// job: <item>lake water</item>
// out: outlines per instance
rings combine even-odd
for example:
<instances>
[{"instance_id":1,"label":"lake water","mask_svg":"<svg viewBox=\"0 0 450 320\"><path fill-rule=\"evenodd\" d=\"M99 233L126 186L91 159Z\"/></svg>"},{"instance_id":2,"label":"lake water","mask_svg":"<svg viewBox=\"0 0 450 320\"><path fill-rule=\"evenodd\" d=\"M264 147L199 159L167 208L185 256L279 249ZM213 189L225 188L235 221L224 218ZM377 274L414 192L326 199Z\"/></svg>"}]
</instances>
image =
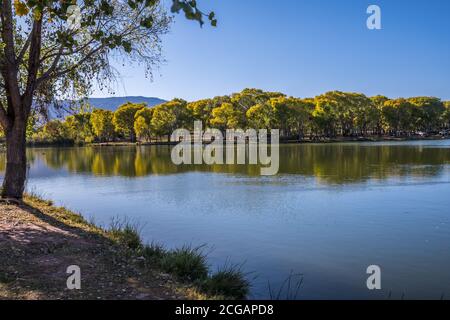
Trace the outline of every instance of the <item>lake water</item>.
<instances>
[{"instance_id":1,"label":"lake water","mask_svg":"<svg viewBox=\"0 0 450 320\"><path fill-rule=\"evenodd\" d=\"M113 217L127 217L141 224L144 239L149 242L154 240L172 248L186 244L199 245L206 244L210 263L214 269L228 262L241 263L252 280L251 298L270 298L268 284L277 292L290 273L303 275L293 277L293 283L304 278L297 299L404 298L450 298L450 140L436 141L286 145L280 147L280 173L275 177L261 177L257 166L174 166L170 159L170 146L47 148L28 149L30 167L28 188L60 204L77 211L103 225L107 225ZM379 265L382 271L382 291L369 291L366 286L368 265ZM286 297L286 289L281 297Z\"/></svg>"}]
</instances>

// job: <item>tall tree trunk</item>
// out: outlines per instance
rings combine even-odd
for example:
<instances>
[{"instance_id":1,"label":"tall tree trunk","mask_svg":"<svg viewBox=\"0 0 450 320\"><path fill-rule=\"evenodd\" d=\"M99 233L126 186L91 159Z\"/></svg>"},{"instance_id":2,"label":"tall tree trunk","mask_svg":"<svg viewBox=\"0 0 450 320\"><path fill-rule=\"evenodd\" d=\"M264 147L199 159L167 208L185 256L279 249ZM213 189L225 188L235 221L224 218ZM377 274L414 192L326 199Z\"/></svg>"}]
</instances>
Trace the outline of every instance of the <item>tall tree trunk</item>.
<instances>
[{"instance_id":1,"label":"tall tree trunk","mask_svg":"<svg viewBox=\"0 0 450 320\"><path fill-rule=\"evenodd\" d=\"M6 169L3 184L2 193L2 197L5 198L22 199L25 186L26 174L26 124L24 118L16 118L13 124L6 132L6 160L7 158Z\"/></svg>"}]
</instances>

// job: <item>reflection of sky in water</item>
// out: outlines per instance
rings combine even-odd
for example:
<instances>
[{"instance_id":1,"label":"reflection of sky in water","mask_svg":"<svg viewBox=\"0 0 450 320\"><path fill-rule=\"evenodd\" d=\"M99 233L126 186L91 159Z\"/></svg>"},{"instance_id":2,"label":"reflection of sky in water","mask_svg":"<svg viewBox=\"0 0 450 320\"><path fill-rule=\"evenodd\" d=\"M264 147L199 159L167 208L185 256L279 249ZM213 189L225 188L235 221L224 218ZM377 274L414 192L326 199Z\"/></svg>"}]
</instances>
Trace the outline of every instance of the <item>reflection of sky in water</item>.
<instances>
[{"instance_id":1,"label":"reflection of sky in water","mask_svg":"<svg viewBox=\"0 0 450 320\"><path fill-rule=\"evenodd\" d=\"M245 271L254 271L253 297L268 297L267 280L276 289L291 271L304 274L304 283L299 298L386 298L392 290L392 298L400 298L403 292L407 298L440 298L443 293L450 294L450 218L448 209L450 205L450 152L448 141L430 142L286 146L281 148L281 174L274 177L259 177L243 166L236 168L200 168L175 169L169 164L168 149L142 148L140 156L135 148L88 150L93 148L56 150L52 149L35 149L29 186L48 197L104 224L114 216L128 216L144 224L143 230L146 241L156 240L172 247L186 243L199 244L207 243L212 249L209 259L214 266L221 265L228 259L235 262L244 262ZM378 264L382 269L382 292L369 292L365 286L367 265Z\"/></svg>"}]
</instances>

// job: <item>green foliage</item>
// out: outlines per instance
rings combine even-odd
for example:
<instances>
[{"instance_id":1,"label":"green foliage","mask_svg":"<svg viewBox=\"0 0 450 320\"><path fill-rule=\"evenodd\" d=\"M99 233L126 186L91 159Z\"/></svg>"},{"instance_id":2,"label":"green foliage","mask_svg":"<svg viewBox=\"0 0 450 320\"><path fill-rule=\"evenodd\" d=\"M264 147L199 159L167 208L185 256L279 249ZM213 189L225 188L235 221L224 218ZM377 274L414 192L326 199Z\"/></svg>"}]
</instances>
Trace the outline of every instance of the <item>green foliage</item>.
<instances>
[{"instance_id":1,"label":"green foliage","mask_svg":"<svg viewBox=\"0 0 450 320\"><path fill-rule=\"evenodd\" d=\"M108 141L114 138L114 133L115 133L113 121L114 114L112 111L99 109L95 109L92 113L90 119L93 132L97 138L101 141Z\"/></svg>"},{"instance_id":2,"label":"green foliage","mask_svg":"<svg viewBox=\"0 0 450 320\"><path fill-rule=\"evenodd\" d=\"M442 123L445 128L450 128L450 101L445 101L444 104L445 109L441 117L441 119Z\"/></svg>"},{"instance_id":3,"label":"green foliage","mask_svg":"<svg viewBox=\"0 0 450 320\"><path fill-rule=\"evenodd\" d=\"M210 99L205 99L193 102L187 104L187 107L193 118L197 120L201 120L204 127L206 127L210 125L210 121L211 113L212 109L215 107L214 100Z\"/></svg>"},{"instance_id":4,"label":"green foliage","mask_svg":"<svg viewBox=\"0 0 450 320\"><path fill-rule=\"evenodd\" d=\"M138 111L146 107L146 104L140 104L126 103L118 108L114 113L112 121L115 127L116 132L120 133L128 137L133 141L135 136L134 127L135 116Z\"/></svg>"},{"instance_id":5,"label":"green foliage","mask_svg":"<svg viewBox=\"0 0 450 320\"><path fill-rule=\"evenodd\" d=\"M153 115L154 109L148 108L144 108L135 113L134 129L135 133L138 138L146 141L150 141L151 140L151 136L152 130L151 122Z\"/></svg>"},{"instance_id":6,"label":"green foliage","mask_svg":"<svg viewBox=\"0 0 450 320\"><path fill-rule=\"evenodd\" d=\"M94 134L93 129L91 123L91 113L81 113L73 115L66 117L64 124L67 128L68 138L76 142L87 142L92 140Z\"/></svg>"},{"instance_id":7,"label":"green foliage","mask_svg":"<svg viewBox=\"0 0 450 320\"><path fill-rule=\"evenodd\" d=\"M202 251L202 247L194 248L187 246L170 251L166 250L162 245L152 242L151 244L145 245L138 249L138 253L143 256L148 266L162 268L160 269L178 278L179 280L194 283L200 291L210 296L219 297L223 297L229 299L245 299L249 293L250 283L240 266L227 263L224 267L218 269L218 271L210 275L205 256Z\"/></svg>"},{"instance_id":8,"label":"green foliage","mask_svg":"<svg viewBox=\"0 0 450 320\"><path fill-rule=\"evenodd\" d=\"M62 121L58 120L53 120L46 123L41 130L33 134L32 139L37 142L63 143L70 141L69 135L69 131L66 125Z\"/></svg>"},{"instance_id":9,"label":"green foliage","mask_svg":"<svg viewBox=\"0 0 450 320\"><path fill-rule=\"evenodd\" d=\"M433 97L415 97L407 100L418 109L416 109L416 113L417 111L415 122L416 127L417 127L424 131L431 131L435 128L439 126L442 114L444 113L445 109L444 103L440 99Z\"/></svg>"},{"instance_id":10,"label":"green foliage","mask_svg":"<svg viewBox=\"0 0 450 320\"><path fill-rule=\"evenodd\" d=\"M362 94L354 93L348 93L337 91L332 91L315 98L319 106L318 114L320 115L321 119L320 123L325 126L325 130L330 131L337 131L337 133L343 136L351 136L357 134L365 135L368 123L376 121L372 118L376 117L376 109L371 100Z\"/></svg>"},{"instance_id":11,"label":"green foliage","mask_svg":"<svg viewBox=\"0 0 450 320\"><path fill-rule=\"evenodd\" d=\"M212 111L212 117L210 121L211 126L218 128L222 130L239 128L243 125L244 116L243 112L237 107L233 104L228 102L225 102L219 107L214 108Z\"/></svg>"},{"instance_id":12,"label":"green foliage","mask_svg":"<svg viewBox=\"0 0 450 320\"><path fill-rule=\"evenodd\" d=\"M174 128L175 130L177 120L175 114L171 108L166 104L161 105L155 108L151 122L151 124L154 129L155 133L159 136L165 135L169 136Z\"/></svg>"},{"instance_id":13,"label":"green foliage","mask_svg":"<svg viewBox=\"0 0 450 320\"><path fill-rule=\"evenodd\" d=\"M289 102L290 102L287 98L283 97L279 97L277 98L273 98L269 100L269 102L273 110L274 119L274 123L276 127L281 129L281 135L289 135L288 121L290 116L290 111Z\"/></svg>"},{"instance_id":14,"label":"green foliage","mask_svg":"<svg viewBox=\"0 0 450 320\"><path fill-rule=\"evenodd\" d=\"M334 101L322 96L315 97L315 109L313 112L313 130L316 135L324 135L328 137L334 137L336 134L336 126L337 120L335 111L337 108L336 104Z\"/></svg>"},{"instance_id":15,"label":"green foliage","mask_svg":"<svg viewBox=\"0 0 450 320\"><path fill-rule=\"evenodd\" d=\"M161 265L162 269L174 275L181 280L186 281L193 281L206 279L208 272L208 268L206 259L206 255L202 252L202 247L198 247L194 248L189 246L183 246L182 248L171 251L166 254L161 261Z\"/></svg>"},{"instance_id":16,"label":"green foliage","mask_svg":"<svg viewBox=\"0 0 450 320\"><path fill-rule=\"evenodd\" d=\"M14 0L13 5L5 6L2 10L13 18L7 30L12 32L14 42L1 42L0 60L4 61L9 50L16 53L17 65L13 64L14 68L20 70L18 81L19 87L25 88L27 83L32 80L32 91L28 92L36 103L36 111L45 111L50 103L65 100L75 100L79 97L83 98L88 94L93 83L98 82L104 87L108 87L116 78L109 61L112 55L119 57L125 62L137 63L149 72L161 59L161 35L167 33L172 20L164 4L159 0L135 0L111 2L102 0L68 1L56 1ZM188 19L193 19L203 23L204 18L208 18L212 25L217 23L214 13L203 13L194 1L173 0L173 12L183 11ZM33 68L27 68L32 54L37 56L32 58L40 62ZM4 79L0 76L0 86L6 88Z\"/></svg>"},{"instance_id":17,"label":"green foliage","mask_svg":"<svg viewBox=\"0 0 450 320\"><path fill-rule=\"evenodd\" d=\"M257 104L247 110L246 115L248 126L254 128L264 129L268 129L272 128L272 124L274 116L272 107L267 102L262 104Z\"/></svg>"},{"instance_id":18,"label":"green foliage","mask_svg":"<svg viewBox=\"0 0 450 320\"><path fill-rule=\"evenodd\" d=\"M143 259L144 265L151 268L157 268L173 276L178 280L192 285L198 290L212 297L223 297L229 299L245 299L249 292L250 284L240 266L227 264L223 268L219 268L217 272L210 275L210 271L207 262L207 257L203 251L203 246L194 248L186 245L179 249L167 250L161 245L153 242L147 245L143 245L136 225L132 225L125 220L121 222L116 219L112 223L111 227L107 232L111 239L121 245L129 249Z\"/></svg>"},{"instance_id":19,"label":"green foliage","mask_svg":"<svg viewBox=\"0 0 450 320\"><path fill-rule=\"evenodd\" d=\"M290 110L289 112L288 125L292 134L296 134L301 139L305 135L306 131L312 129L312 124L311 120L315 107L314 101L311 99L305 99L291 98L288 105Z\"/></svg>"},{"instance_id":20,"label":"green foliage","mask_svg":"<svg viewBox=\"0 0 450 320\"><path fill-rule=\"evenodd\" d=\"M413 115L416 114L416 107L405 99L401 98L400 99L390 100L385 102L383 106L382 111L383 121L385 126L385 130L393 133L400 134L404 132L410 131L414 129Z\"/></svg>"},{"instance_id":21,"label":"green foliage","mask_svg":"<svg viewBox=\"0 0 450 320\"><path fill-rule=\"evenodd\" d=\"M180 99L176 99L169 102L159 105L155 107L151 121L151 125L157 135L160 136L166 135L169 136L175 129L180 128L191 128L193 124L192 122L193 120L191 110L187 108L187 102Z\"/></svg>"},{"instance_id":22,"label":"green foliage","mask_svg":"<svg viewBox=\"0 0 450 320\"><path fill-rule=\"evenodd\" d=\"M159 267L161 266L161 262L164 257L167 253L163 246L154 242L151 243L146 245L144 245L142 251L142 255L146 260L148 262Z\"/></svg>"},{"instance_id":23,"label":"green foliage","mask_svg":"<svg viewBox=\"0 0 450 320\"><path fill-rule=\"evenodd\" d=\"M315 106L311 101L306 99L304 100L296 98L288 98L284 96L272 98L268 101L272 108L273 114L273 121L272 127L279 128L281 129L281 134L285 136L290 136L295 133L301 136L303 135L304 131L310 124L310 119Z\"/></svg>"},{"instance_id":24,"label":"green foliage","mask_svg":"<svg viewBox=\"0 0 450 320\"><path fill-rule=\"evenodd\" d=\"M33 139L54 141L69 140L77 142L108 141L125 138L133 142L136 135L141 141L150 141L154 138L167 137L177 128L193 129L193 122L197 120L202 121L203 128L212 127L222 130L239 128L270 129L280 129L281 138L303 139L308 136L312 139L319 137L332 138L338 136L369 136L386 134L401 136L413 135L415 131L434 132L450 127L450 104L433 97L418 97L406 99L401 98L392 100L381 95L369 98L362 94L333 91L311 98L304 99L289 97L277 92L266 92L255 89L245 89L240 93L196 101L188 103L180 99L176 99L149 109L143 104L126 103L115 112L96 109L90 113L86 111L67 117L64 122L51 124L40 129L30 124L29 132L33 132Z\"/></svg>"},{"instance_id":25,"label":"green foliage","mask_svg":"<svg viewBox=\"0 0 450 320\"><path fill-rule=\"evenodd\" d=\"M202 290L206 293L213 296L221 296L240 300L246 298L249 293L250 284L245 275L239 266L229 265L224 266L226 267L221 268L214 274L209 277L203 282L202 286Z\"/></svg>"},{"instance_id":26,"label":"green foliage","mask_svg":"<svg viewBox=\"0 0 450 320\"><path fill-rule=\"evenodd\" d=\"M370 98L372 103L375 108L374 107L374 111L371 112L372 119L371 123L373 126L373 133L378 135L382 134L383 130L383 115L382 113L384 104L390 99L385 96L379 95Z\"/></svg>"},{"instance_id":27,"label":"green foliage","mask_svg":"<svg viewBox=\"0 0 450 320\"><path fill-rule=\"evenodd\" d=\"M36 113L32 113L29 117L27 123L26 133L26 137L27 139L31 139L35 133L36 132L35 129L37 124L38 118ZM3 134L3 131L2 132Z\"/></svg>"},{"instance_id":28,"label":"green foliage","mask_svg":"<svg viewBox=\"0 0 450 320\"><path fill-rule=\"evenodd\" d=\"M174 0L170 11L178 13L182 10L184 13L186 18L190 20L195 20L199 22L201 26L204 24L204 17L207 17L210 23L213 27L217 26L217 20L214 12L209 12L207 15L197 8L197 1L193 0Z\"/></svg>"},{"instance_id":29,"label":"green foliage","mask_svg":"<svg viewBox=\"0 0 450 320\"><path fill-rule=\"evenodd\" d=\"M121 221L115 218L111 223L110 229L108 231L109 236L115 241L120 244L132 250L139 250L142 246L142 242L139 230L137 224L131 224L128 220Z\"/></svg>"},{"instance_id":30,"label":"green foliage","mask_svg":"<svg viewBox=\"0 0 450 320\"><path fill-rule=\"evenodd\" d=\"M248 88L243 90L239 93L232 94L230 98L230 102L238 109L245 113L248 109L256 104L261 104L273 98L285 97L285 95L281 93L275 92L266 92L259 89Z\"/></svg>"},{"instance_id":31,"label":"green foliage","mask_svg":"<svg viewBox=\"0 0 450 320\"><path fill-rule=\"evenodd\" d=\"M373 104L376 108L381 109L386 101L391 100L385 96L379 95L375 96L370 98Z\"/></svg>"}]
</instances>

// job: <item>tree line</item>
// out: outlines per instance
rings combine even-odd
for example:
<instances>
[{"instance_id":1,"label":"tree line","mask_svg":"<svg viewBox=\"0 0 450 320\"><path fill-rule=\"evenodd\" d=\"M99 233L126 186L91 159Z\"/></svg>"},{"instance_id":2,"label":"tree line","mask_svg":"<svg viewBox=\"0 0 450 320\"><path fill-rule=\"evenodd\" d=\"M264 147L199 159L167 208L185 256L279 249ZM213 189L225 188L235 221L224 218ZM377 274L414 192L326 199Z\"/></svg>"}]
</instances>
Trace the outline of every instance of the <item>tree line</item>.
<instances>
[{"instance_id":1,"label":"tree line","mask_svg":"<svg viewBox=\"0 0 450 320\"><path fill-rule=\"evenodd\" d=\"M178 128L193 129L194 120L202 121L203 127L216 128L221 130L242 128L269 129L280 129L281 138L298 140L343 137L396 136L403 137L418 134L435 134L450 128L450 102L433 97L419 97L390 99L384 96L367 97L363 94L333 91L311 98L302 98L290 97L278 92L267 92L256 89L245 89L239 93L191 102L180 99L176 99L151 108L143 104L127 103L119 107L115 112L101 109L95 109L68 116L63 120L51 120L42 125L32 115L28 125L27 136L30 141L39 142L82 142L139 141L143 142L167 140L173 131Z\"/></svg>"}]
</instances>

